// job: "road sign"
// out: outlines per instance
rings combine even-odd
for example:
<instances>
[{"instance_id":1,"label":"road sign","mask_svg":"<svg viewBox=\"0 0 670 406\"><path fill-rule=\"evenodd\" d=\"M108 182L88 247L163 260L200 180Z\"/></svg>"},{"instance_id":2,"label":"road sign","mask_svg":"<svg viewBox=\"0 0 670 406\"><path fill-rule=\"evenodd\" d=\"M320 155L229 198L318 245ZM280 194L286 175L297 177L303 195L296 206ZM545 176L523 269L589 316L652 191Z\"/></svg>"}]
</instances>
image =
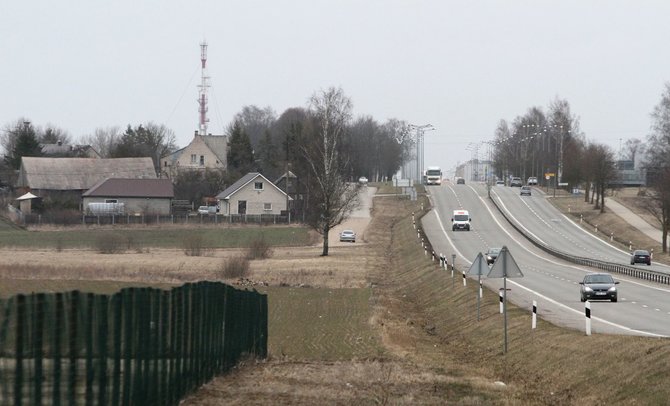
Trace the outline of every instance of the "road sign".
<instances>
[{"instance_id":1,"label":"road sign","mask_svg":"<svg viewBox=\"0 0 670 406\"><path fill-rule=\"evenodd\" d=\"M467 273L475 275L485 275L489 273L489 269L485 262L484 258L482 253L480 252L475 259L472 264Z\"/></svg>"},{"instance_id":2,"label":"road sign","mask_svg":"<svg viewBox=\"0 0 670 406\"><path fill-rule=\"evenodd\" d=\"M560 182L559 181L558 186L568 186L569 183L565 182Z\"/></svg>"},{"instance_id":3,"label":"road sign","mask_svg":"<svg viewBox=\"0 0 670 406\"><path fill-rule=\"evenodd\" d=\"M524 277L519 267L506 246L503 246L493 266L488 274L488 278L511 278Z\"/></svg>"}]
</instances>

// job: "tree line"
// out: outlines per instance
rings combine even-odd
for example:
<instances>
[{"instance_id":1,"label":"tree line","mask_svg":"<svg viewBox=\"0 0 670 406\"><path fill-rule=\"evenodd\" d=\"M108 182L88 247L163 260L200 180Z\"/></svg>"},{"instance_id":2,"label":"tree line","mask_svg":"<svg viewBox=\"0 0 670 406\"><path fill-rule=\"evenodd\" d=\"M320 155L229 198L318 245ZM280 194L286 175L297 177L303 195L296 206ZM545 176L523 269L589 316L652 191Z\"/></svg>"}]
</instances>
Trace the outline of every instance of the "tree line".
<instances>
[{"instance_id":1,"label":"tree line","mask_svg":"<svg viewBox=\"0 0 670 406\"><path fill-rule=\"evenodd\" d=\"M390 179L410 156L413 146L408 123L392 118L381 124L370 116L353 117L353 102L339 87L314 92L306 107L291 107L278 116L271 107L244 106L235 116L224 132L228 137L227 170L181 171L174 180L175 198L198 202L207 197L213 197L248 172L259 172L272 182L289 171L298 177L304 196L303 208L306 222L324 237L324 255L328 255L328 235L331 229L341 223L357 205L358 190L355 181L362 175L375 182ZM89 145L103 158L138 157L151 157L157 172L161 176L160 159L177 150L174 132L165 126L151 122L134 126L128 125L124 132L118 127L97 128L93 133L80 138L79 143ZM69 144L74 141L67 132L50 124L43 129L23 118L4 127L0 142L5 151L3 180L16 173L24 156L43 156L42 148L44 144L56 143ZM74 151L61 156L80 156Z\"/></svg>"}]
</instances>

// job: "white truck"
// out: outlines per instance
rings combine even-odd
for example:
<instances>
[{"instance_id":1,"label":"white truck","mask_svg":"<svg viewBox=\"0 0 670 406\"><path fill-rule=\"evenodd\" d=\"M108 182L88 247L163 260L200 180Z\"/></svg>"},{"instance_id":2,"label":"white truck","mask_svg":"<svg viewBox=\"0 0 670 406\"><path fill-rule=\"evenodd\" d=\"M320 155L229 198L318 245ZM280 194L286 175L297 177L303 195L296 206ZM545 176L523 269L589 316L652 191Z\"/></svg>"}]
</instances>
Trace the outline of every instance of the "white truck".
<instances>
[{"instance_id":1,"label":"white truck","mask_svg":"<svg viewBox=\"0 0 670 406\"><path fill-rule=\"evenodd\" d=\"M454 210L451 220L452 222L452 231L461 230L470 231L470 226L471 218L468 211L460 209L458 210Z\"/></svg>"},{"instance_id":2,"label":"white truck","mask_svg":"<svg viewBox=\"0 0 670 406\"><path fill-rule=\"evenodd\" d=\"M429 166L425 172L425 179L426 185L441 185L442 177L442 169L438 166Z\"/></svg>"}]
</instances>

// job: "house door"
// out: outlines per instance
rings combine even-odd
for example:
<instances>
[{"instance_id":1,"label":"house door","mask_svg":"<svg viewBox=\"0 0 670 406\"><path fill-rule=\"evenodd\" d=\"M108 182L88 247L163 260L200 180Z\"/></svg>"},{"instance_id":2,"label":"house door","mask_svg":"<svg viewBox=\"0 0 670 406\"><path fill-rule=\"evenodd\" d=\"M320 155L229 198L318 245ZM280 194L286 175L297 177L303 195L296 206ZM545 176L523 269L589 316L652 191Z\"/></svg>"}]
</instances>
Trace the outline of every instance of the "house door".
<instances>
[{"instance_id":1,"label":"house door","mask_svg":"<svg viewBox=\"0 0 670 406\"><path fill-rule=\"evenodd\" d=\"M246 201L238 201L238 214L243 215L247 214L246 213Z\"/></svg>"}]
</instances>

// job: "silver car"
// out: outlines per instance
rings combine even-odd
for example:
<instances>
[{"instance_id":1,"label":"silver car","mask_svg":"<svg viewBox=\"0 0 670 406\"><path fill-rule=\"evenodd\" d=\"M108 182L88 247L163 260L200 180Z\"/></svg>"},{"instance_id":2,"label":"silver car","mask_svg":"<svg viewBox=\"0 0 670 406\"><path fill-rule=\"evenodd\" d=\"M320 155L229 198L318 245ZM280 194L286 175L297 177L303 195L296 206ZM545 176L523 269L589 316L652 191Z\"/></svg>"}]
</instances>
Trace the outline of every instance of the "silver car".
<instances>
[{"instance_id":1,"label":"silver car","mask_svg":"<svg viewBox=\"0 0 670 406\"><path fill-rule=\"evenodd\" d=\"M616 286L620 282L614 280L610 274L604 273L592 273L586 275L580 284L581 286L580 298L581 302L585 302L587 300L610 300L613 302L617 302L618 294Z\"/></svg>"},{"instance_id":2,"label":"silver car","mask_svg":"<svg viewBox=\"0 0 670 406\"><path fill-rule=\"evenodd\" d=\"M352 230L343 230L340 234L340 241L343 242L350 242L355 243L356 237L356 233Z\"/></svg>"},{"instance_id":3,"label":"silver car","mask_svg":"<svg viewBox=\"0 0 670 406\"><path fill-rule=\"evenodd\" d=\"M526 196L531 196L531 187L529 186L522 186L520 190L520 194L521 196L528 195Z\"/></svg>"}]
</instances>

